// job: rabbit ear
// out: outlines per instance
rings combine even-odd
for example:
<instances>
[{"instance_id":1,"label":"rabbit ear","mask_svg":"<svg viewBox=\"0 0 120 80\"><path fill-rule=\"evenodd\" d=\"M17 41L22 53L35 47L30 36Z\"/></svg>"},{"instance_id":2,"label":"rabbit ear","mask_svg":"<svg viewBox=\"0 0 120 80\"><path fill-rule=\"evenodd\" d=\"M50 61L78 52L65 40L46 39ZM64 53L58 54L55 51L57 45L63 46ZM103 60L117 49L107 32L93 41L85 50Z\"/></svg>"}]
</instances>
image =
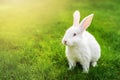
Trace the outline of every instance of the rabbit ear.
<instances>
[{"instance_id":1,"label":"rabbit ear","mask_svg":"<svg viewBox=\"0 0 120 80\"><path fill-rule=\"evenodd\" d=\"M73 15L73 24L74 26L78 26L79 24L80 16L80 12L77 10L76 10Z\"/></svg>"},{"instance_id":2,"label":"rabbit ear","mask_svg":"<svg viewBox=\"0 0 120 80\"><path fill-rule=\"evenodd\" d=\"M80 24L80 25L82 32L86 30L90 25L92 21L92 19L94 15L95 14L90 14L90 15L84 18Z\"/></svg>"}]
</instances>

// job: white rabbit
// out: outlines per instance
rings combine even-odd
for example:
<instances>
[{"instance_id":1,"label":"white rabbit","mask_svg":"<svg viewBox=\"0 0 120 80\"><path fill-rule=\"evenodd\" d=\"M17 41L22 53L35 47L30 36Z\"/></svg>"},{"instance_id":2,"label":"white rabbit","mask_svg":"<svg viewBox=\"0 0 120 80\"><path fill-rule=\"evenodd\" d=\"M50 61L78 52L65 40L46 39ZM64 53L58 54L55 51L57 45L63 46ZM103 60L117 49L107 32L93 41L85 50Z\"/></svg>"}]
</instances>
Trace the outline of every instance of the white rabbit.
<instances>
[{"instance_id":1,"label":"white rabbit","mask_svg":"<svg viewBox=\"0 0 120 80\"><path fill-rule=\"evenodd\" d=\"M92 19L94 15L95 14L92 14L84 18L81 22L82 23L79 23L80 17L80 12L77 10L76 10L73 15L73 24L66 32L62 40L62 42L65 46L66 44L66 56L68 60L69 64L69 69L71 69L75 67L76 66L76 62L78 62L82 65L83 71L84 73L88 73L89 72L89 68L90 64L91 62L91 64L94 68L97 64L97 62L101 55L101 51L100 46L96 40L93 35L86 31L86 29L90 26Z\"/></svg>"}]
</instances>

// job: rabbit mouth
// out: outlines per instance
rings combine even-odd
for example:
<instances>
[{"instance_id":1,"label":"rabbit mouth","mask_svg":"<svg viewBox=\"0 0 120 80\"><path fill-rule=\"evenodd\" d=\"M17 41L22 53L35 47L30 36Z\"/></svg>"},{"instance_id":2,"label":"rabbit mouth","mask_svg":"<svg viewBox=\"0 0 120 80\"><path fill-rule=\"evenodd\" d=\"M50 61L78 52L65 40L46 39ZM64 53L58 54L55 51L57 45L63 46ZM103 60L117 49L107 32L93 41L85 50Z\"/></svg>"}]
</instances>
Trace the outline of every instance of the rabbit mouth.
<instances>
[{"instance_id":1,"label":"rabbit mouth","mask_svg":"<svg viewBox=\"0 0 120 80\"><path fill-rule=\"evenodd\" d=\"M63 45L67 46L69 44L67 42L63 42Z\"/></svg>"},{"instance_id":2,"label":"rabbit mouth","mask_svg":"<svg viewBox=\"0 0 120 80\"><path fill-rule=\"evenodd\" d=\"M66 46L72 46L74 44L72 43L68 40L62 40L62 44Z\"/></svg>"},{"instance_id":3,"label":"rabbit mouth","mask_svg":"<svg viewBox=\"0 0 120 80\"><path fill-rule=\"evenodd\" d=\"M63 45L68 46L69 45L68 42L62 42Z\"/></svg>"},{"instance_id":4,"label":"rabbit mouth","mask_svg":"<svg viewBox=\"0 0 120 80\"><path fill-rule=\"evenodd\" d=\"M64 41L63 44L66 46L70 46L70 43L68 41Z\"/></svg>"},{"instance_id":5,"label":"rabbit mouth","mask_svg":"<svg viewBox=\"0 0 120 80\"><path fill-rule=\"evenodd\" d=\"M69 47L73 46L73 44L66 42L68 43L63 44L66 46L70 46Z\"/></svg>"}]
</instances>

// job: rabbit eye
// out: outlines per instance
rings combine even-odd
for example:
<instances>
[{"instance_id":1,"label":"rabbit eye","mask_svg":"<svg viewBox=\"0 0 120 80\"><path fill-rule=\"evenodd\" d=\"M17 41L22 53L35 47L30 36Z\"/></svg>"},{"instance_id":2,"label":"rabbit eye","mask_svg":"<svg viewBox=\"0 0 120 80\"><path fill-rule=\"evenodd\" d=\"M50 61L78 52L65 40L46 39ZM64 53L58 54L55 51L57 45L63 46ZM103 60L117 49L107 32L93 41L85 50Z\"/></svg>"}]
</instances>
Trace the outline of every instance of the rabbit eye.
<instances>
[{"instance_id":1,"label":"rabbit eye","mask_svg":"<svg viewBox=\"0 0 120 80\"><path fill-rule=\"evenodd\" d=\"M76 33L74 33L73 36L76 36Z\"/></svg>"}]
</instances>

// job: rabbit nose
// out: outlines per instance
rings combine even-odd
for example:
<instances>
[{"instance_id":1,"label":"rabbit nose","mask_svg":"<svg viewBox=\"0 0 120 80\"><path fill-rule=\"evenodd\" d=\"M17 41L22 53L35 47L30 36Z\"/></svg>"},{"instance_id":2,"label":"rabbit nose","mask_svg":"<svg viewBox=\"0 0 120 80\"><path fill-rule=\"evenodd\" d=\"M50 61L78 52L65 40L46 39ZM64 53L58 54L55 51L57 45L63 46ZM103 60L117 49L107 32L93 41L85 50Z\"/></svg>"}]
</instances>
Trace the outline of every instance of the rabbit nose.
<instances>
[{"instance_id":1,"label":"rabbit nose","mask_svg":"<svg viewBox=\"0 0 120 80\"><path fill-rule=\"evenodd\" d=\"M67 44L67 41L65 39L64 44Z\"/></svg>"}]
</instances>

